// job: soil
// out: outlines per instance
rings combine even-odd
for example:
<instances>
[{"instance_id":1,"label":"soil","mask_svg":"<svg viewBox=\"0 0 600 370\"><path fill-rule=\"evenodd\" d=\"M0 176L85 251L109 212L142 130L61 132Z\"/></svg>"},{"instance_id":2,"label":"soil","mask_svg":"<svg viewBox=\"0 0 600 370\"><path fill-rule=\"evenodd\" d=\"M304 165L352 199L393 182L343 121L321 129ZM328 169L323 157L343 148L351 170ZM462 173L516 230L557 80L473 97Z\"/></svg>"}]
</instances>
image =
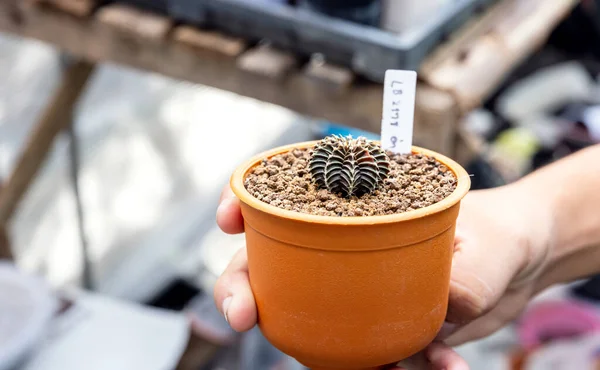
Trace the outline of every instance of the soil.
<instances>
[{"instance_id":1,"label":"soil","mask_svg":"<svg viewBox=\"0 0 600 370\"><path fill-rule=\"evenodd\" d=\"M308 168L310 149L295 149L290 152L277 155L269 159L264 160L249 173L245 180L245 188L257 199L280 208L314 215L337 216L371 216L397 214L425 207L437 203L451 194L456 189L456 179L453 173L445 166L432 157L419 154L396 154L388 152L390 163L390 173L377 190L370 194L366 194L360 197L345 198L331 193L325 189L318 189L312 181Z\"/></svg>"}]
</instances>

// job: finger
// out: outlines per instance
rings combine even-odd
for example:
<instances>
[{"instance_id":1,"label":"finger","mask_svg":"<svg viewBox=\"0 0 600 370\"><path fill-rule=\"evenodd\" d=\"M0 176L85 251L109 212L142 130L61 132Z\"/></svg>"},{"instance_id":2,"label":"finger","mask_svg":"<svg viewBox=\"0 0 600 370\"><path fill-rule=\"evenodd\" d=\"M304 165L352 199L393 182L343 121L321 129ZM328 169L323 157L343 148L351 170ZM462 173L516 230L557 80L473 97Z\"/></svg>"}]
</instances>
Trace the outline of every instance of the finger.
<instances>
[{"instance_id":1,"label":"finger","mask_svg":"<svg viewBox=\"0 0 600 370\"><path fill-rule=\"evenodd\" d=\"M425 350L414 355L409 358L399 362L393 370L405 369L406 370L468 370L469 368L465 360L451 348L445 344L440 342L434 342L428 346Z\"/></svg>"},{"instance_id":2,"label":"finger","mask_svg":"<svg viewBox=\"0 0 600 370\"><path fill-rule=\"evenodd\" d=\"M452 264L449 298L449 304L446 321L451 324L458 325L464 324L476 318L484 313L488 306L487 297L493 293L492 289L486 281L477 275L478 269L478 250L470 246L477 241L469 239L469 233L465 233L458 223L455 238L453 259Z\"/></svg>"},{"instance_id":3,"label":"finger","mask_svg":"<svg viewBox=\"0 0 600 370\"><path fill-rule=\"evenodd\" d=\"M449 305L447 320L452 323L464 325L489 312L501 298L515 276L526 266L527 260L528 240L511 217L498 217L498 214L482 211L487 209L510 208L506 206L506 202L516 202L515 197L510 194L499 195L495 190L478 190L467 195L461 205L456 227L455 247L452 265Z\"/></svg>"},{"instance_id":4,"label":"finger","mask_svg":"<svg viewBox=\"0 0 600 370\"><path fill-rule=\"evenodd\" d=\"M231 188L229 184L226 184L222 190L220 197L219 202L221 202L226 199L235 197L235 195Z\"/></svg>"},{"instance_id":5,"label":"finger","mask_svg":"<svg viewBox=\"0 0 600 370\"><path fill-rule=\"evenodd\" d=\"M456 352L450 347L442 343L434 342L426 349L425 354L430 364L430 368L433 370L469 370L469 367L466 361Z\"/></svg>"},{"instance_id":6,"label":"finger","mask_svg":"<svg viewBox=\"0 0 600 370\"><path fill-rule=\"evenodd\" d=\"M484 338L494 333L519 316L529 301L531 296L531 288L508 291L505 295L491 311L477 319L460 328L444 339L445 343L450 346L454 346L461 345L468 342Z\"/></svg>"},{"instance_id":7,"label":"finger","mask_svg":"<svg viewBox=\"0 0 600 370\"><path fill-rule=\"evenodd\" d=\"M226 186L223 190L220 199L220 203L216 213L217 223L220 228L226 233L231 234L237 234L244 231L244 225L240 207L239 199L234 194L230 187Z\"/></svg>"},{"instance_id":8,"label":"finger","mask_svg":"<svg viewBox=\"0 0 600 370\"><path fill-rule=\"evenodd\" d=\"M502 299L500 304L486 314L461 327L453 333L444 339L444 343L450 346L454 346L461 345L466 343L484 338L492 334L506 324L507 320L505 320L501 312L501 307Z\"/></svg>"},{"instance_id":9,"label":"finger","mask_svg":"<svg viewBox=\"0 0 600 370\"><path fill-rule=\"evenodd\" d=\"M236 254L226 269L216 282L214 290L214 298L216 306L223 315L231 327L236 331L241 332L249 330L256 325L257 317L257 312L255 300L249 282L246 248L242 248Z\"/></svg>"},{"instance_id":10,"label":"finger","mask_svg":"<svg viewBox=\"0 0 600 370\"><path fill-rule=\"evenodd\" d=\"M489 313L481 317L462 327L443 341L450 346L456 346L485 338L492 334L504 326L505 322L501 322Z\"/></svg>"},{"instance_id":11,"label":"finger","mask_svg":"<svg viewBox=\"0 0 600 370\"><path fill-rule=\"evenodd\" d=\"M459 325L450 323L445 321L441 329L438 333L435 339L437 341L443 341L457 331L460 327Z\"/></svg>"},{"instance_id":12,"label":"finger","mask_svg":"<svg viewBox=\"0 0 600 370\"><path fill-rule=\"evenodd\" d=\"M492 254L488 253L485 248L480 247L486 244L480 241L476 233L468 233L462 234L457 230L451 275L449 298L449 304L446 321L453 324L464 325L489 312L497 303L507 288L516 271L516 266L504 266L496 261L512 261L511 251L500 250Z\"/></svg>"}]
</instances>

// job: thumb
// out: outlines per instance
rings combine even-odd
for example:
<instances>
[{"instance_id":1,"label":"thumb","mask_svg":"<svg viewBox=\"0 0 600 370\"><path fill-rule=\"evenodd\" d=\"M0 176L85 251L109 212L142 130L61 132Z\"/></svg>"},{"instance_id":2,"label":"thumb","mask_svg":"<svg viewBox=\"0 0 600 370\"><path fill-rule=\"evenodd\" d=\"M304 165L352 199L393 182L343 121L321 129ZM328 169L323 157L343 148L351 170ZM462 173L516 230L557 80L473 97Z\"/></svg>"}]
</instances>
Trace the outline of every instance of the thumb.
<instances>
[{"instance_id":1,"label":"thumb","mask_svg":"<svg viewBox=\"0 0 600 370\"><path fill-rule=\"evenodd\" d=\"M486 313L494 307L508 287L518 268L515 264L505 264L504 261L515 261L511 257L509 248L494 248L489 242L486 246L480 239L479 233L472 233L467 229L459 228L456 233L449 297L449 305L446 319L448 323L460 326L472 321ZM494 240L495 235L486 235L484 240ZM497 240L502 240L499 235Z\"/></svg>"},{"instance_id":2,"label":"thumb","mask_svg":"<svg viewBox=\"0 0 600 370\"><path fill-rule=\"evenodd\" d=\"M223 190L220 198L220 202L216 214L217 225L226 233L231 234L236 234L244 232L244 223L240 207L240 202L228 185Z\"/></svg>"}]
</instances>

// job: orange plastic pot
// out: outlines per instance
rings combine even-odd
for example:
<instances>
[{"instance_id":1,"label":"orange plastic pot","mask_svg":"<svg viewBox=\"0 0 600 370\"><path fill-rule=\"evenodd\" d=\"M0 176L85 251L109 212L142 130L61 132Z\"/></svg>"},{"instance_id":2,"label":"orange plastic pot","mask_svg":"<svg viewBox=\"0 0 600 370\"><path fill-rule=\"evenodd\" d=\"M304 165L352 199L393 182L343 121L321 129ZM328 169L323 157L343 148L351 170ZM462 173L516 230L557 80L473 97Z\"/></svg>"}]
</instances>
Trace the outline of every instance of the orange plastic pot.
<instances>
[{"instance_id":1,"label":"orange plastic pot","mask_svg":"<svg viewBox=\"0 0 600 370\"><path fill-rule=\"evenodd\" d=\"M245 226L250 281L258 309L258 324L265 337L277 348L313 370L359 370L372 369L404 359L425 348L438 333L446 316L455 228L460 202L470 188L470 178L461 166L445 156L417 147L412 151L432 156L447 166L458 178L456 190L447 198L432 206L396 215L360 217L341 217L319 216L284 210L258 200L245 189L244 180L249 171L262 160L293 149L313 146L317 142L306 142L274 149L258 155L237 168L231 178L231 187L240 200Z\"/></svg>"}]
</instances>

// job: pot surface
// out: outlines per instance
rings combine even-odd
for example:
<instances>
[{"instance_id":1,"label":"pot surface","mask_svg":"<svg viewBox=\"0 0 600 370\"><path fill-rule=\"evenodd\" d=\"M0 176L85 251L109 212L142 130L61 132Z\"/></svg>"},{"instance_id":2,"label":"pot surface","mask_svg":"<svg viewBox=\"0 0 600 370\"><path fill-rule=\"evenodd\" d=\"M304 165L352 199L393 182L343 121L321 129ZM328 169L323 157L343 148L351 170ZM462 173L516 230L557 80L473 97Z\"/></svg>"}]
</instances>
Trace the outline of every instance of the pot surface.
<instances>
[{"instance_id":1,"label":"pot surface","mask_svg":"<svg viewBox=\"0 0 600 370\"><path fill-rule=\"evenodd\" d=\"M264 158L298 147L308 147L316 142L308 142L276 149L258 156L237 169L231 180L232 189L240 200L244 217L250 280L258 308L258 324L266 338L277 348L315 370L365 370L396 362L412 355L426 347L437 335L446 315L456 219L458 215L460 201L469 190L470 180L465 170L453 161L438 154L418 148L413 151L433 156L452 170L458 179L457 188L449 197L431 206L397 215L364 217L338 217L316 216L283 210L259 201L245 190L243 180L250 169Z\"/></svg>"}]
</instances>

